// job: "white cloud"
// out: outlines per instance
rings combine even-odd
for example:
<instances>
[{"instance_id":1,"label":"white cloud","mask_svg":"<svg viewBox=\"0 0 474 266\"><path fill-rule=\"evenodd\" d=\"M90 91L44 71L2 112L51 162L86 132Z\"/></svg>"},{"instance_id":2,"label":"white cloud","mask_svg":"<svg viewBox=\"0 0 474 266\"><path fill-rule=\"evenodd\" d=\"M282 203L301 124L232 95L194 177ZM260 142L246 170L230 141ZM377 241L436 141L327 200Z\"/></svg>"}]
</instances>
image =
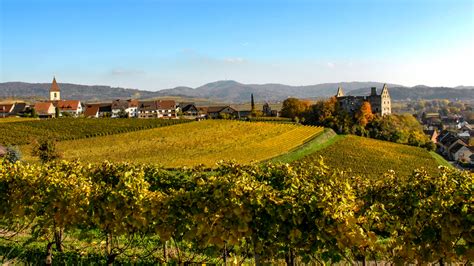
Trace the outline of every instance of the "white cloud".
<instances>
[{"instance_id":1,"label":"white cloud","mask_svg":"<svg viewBox=\"0 0 474 266\"><path fill-rule=\"evenodd\" d=\"M230 63L241 63L245 62L245 59L238 57L236 58L224 58L224 61Z\"/></svg>"}]
</instances>

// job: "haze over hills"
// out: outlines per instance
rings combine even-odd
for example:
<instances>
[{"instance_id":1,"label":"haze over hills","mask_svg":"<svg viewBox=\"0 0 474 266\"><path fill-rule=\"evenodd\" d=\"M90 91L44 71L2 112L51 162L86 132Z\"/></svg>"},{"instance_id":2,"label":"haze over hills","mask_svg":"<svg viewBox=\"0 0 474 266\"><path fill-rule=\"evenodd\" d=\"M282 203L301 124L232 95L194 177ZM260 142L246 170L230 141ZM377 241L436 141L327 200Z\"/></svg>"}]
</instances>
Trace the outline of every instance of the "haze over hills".
<instances>
[{"instance_id":1,"label":"haze over hills","mask_svg":"<svg viewBox=\"0 0 474 266\"><path fill-rule=\"evenodd\" d=\"M157 91L150 91L97 85L91 86L66 83L59 83L62 93L62 99L78 99L84 101L103 101L115 99L125 99L130 98L147 99L159 97L174 96L185 98L203 98L218 102L226 102L233 103L248 102L252 92L257 101L262 101L274 102L281 101L289 97L306 98L315 98L328 97L335 94L339 86L343 88L345 93L351 95L367 95L372 87L382 88L383 83L377 82L349 82L331 83L303 86L292 86L280 84L244 84L230 80L209 83L196 88L184 87L179 87ZM474 86L460 86L455 88L419 86L410 87L394 84L387 84L393 100L416 99L434 99L441 98L474 100ZM50 83L0 82L0 98L47 99Z\"/></svg>"}]
</instances>

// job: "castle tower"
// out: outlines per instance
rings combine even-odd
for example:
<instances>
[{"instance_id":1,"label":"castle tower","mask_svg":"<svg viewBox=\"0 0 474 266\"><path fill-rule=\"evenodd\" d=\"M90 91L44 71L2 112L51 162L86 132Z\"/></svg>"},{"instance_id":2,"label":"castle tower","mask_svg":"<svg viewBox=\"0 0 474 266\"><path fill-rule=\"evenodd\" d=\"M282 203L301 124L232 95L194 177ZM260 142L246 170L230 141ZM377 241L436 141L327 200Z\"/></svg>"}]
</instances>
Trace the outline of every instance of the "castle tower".
<instances>
[{"instance_id":1,"label":"castle tower","mask_svg":"<svg viewBox=\"0 0 474 266\"><path fill-rule=\"evenodd\" d=\"M338 87L338 91L337 92L336 97L340 97L344 96L344 91L343 93L342 87Z\"/></svg>"},{"instance_id":2,"label":"castle tower","mask_svg":"<svg viewBox=\"0 0 474 266\"><path fill-rule=\"evenodd\" d=\"M382 116L385 115L391 114L391 98L388 89L388 87L385 83L384 85L380 95L381 99L381 112Z\"/></svg>"},{"instance_id":3,"label":"castle tower","mask_svg":"<svg viewBox=\"0 0 474 266\"><path fill-rule=\"evenodd\" d=\"M56 81L56 80L54 76L50 90L50 101L60 101L60 89Z\"/></svg>"},{"instance_id":4,"label":"castle tower","mask_svg":"<svg viewBox=\"0 0 474 266\"><path fill-rule=\"evenodd\" d=\"M377 95L377 91L376 87L371 87L371 96L376 96Z\"/></svg>"}]
</instances>

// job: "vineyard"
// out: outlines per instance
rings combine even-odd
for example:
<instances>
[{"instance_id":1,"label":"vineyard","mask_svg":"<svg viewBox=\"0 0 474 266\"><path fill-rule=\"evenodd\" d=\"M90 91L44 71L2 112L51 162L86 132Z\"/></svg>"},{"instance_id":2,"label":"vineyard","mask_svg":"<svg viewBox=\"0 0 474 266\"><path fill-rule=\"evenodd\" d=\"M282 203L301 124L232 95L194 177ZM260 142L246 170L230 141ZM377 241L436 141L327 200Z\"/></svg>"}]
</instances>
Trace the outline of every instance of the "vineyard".
<instances>
[{"instance_id":1,"label":"vineyard","mask_svg":"<svg viewBox=\"0 0 474 266\"><path fill-rule=\"evenodd\" d=\"M17 120L11 119L0 120L8 123L1 123L0 130L0 144L5 145L23 145L31 143L33 140L44 137L49 137L58 140L69 140L78 139L122 133L171 125L178 124L185 122L189 122L189 120L172 120L152 119L148 120L144 119L95 119L73 118L68 118L41 120L35 120L29 121L23 118L17 118Z\"/></svg>"},{"instance_id":2,"label":"vineyard","mask_svg":"<svg viewBox=\"0 0 474 266\"><path fill-rule=\"evenodd\" d=\"M7 118L1 118L0 120L0 124L6 123L17 122L37 121L40 119L36 118L31 118L13 117L9 117Z\"/></svg>"},{"instance_id":3,"label":"vineyard","mask_svg":"<svg viewBox=\"0 0 474 266\"><path fill-rule=\"evenodd\" d=\"M209 167L214 165L221 160L234 160L240 163L248 163L268 159L287 152L301 145L324 130L318 127L258 122L253 123L219 120L207 120L168 127L100 137L70 141L63 141L58 143L58 149L63 153L64 159L70 160L79 159L86 162L93 162L106 160L118 162L122 161L157 164L168 167L195 166L201 164ZM25 150L24 154L31 154ZM26 158L30 161L34 158Z\"/></svg>"},{"instance_id":4,"label":"vineyard","mask_svg":"<svg viewBox=\"0 0 474 266\"><path fill-rule=\"evenodd\" d=\"M322 263L380 261L396 263L461 263L466 265L474 259L474 229L473 174L443 167L436 176L420 170L405 177L390 171L373 180L332 169L326 165L307 163L303 165L274 164L252 165L222 164L211 173L198 168L169 171L155 166L118 163L87 164L63 161L46 164L34 164L0 162L0 259L3 264L110 264L203 264L269 264Z\"/></svg>"},{"instance_id":5,"label":"vineyard","mask_svg":"<svg viewBox=\"0 0 474 266\"><path fill-rule=\"evenodd\" d=\"M398 174L402 176L407 176L415 169L425 168L431 174L436 174L439 164L433 156L425 149L383 141L351 135L340 136L338 141L333 144L310 155L302 159L302 162L310 162L319 161L322 156L325 163L331 167L347 171L350 170L354 173L367 176L379 177L389 170L393 170Z\"/></svg>"}]
</instances>

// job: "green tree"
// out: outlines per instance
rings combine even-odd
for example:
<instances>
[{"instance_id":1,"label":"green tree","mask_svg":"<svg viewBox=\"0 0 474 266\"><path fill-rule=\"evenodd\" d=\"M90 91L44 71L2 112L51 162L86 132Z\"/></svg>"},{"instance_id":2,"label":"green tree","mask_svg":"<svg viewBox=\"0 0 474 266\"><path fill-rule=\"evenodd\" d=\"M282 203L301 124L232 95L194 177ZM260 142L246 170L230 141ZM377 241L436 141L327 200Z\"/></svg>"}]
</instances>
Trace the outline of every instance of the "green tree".
<instances>
[{"instance_id":1,"label":"green tree","mask_svg":"<svg viewBox=\"0 0 474 266\"><path fill-rule=\"evenodd\" d=\"M117 117L120 118L129 118L129 116L128 112L127 112L123 109L122 109L117 113Z\"/></svg>"},{"instance_id":2,"label":"green tree","mask_svg":"<svg viewBox=\"0 0 474 266\"><path fill-rule=\"evenodd\" d=\"M5 159L8 161L12 163L14 163L21 160L22 156L21 152L17 146L8 146L7 148L7 152L5 156Z\"/></svg>"},{"instance_id":3,"label":"green tree","mask_svg":"<svg viewBox=\"0 0 474 266\"><path fill-rule=\"evenodd\" d=\"M51 139L47 138L43 138L35 143L32 154L34 156L38 156L41 162L45 163L59 159L61 156L59 152L57 150L55 141Z\"/></svg>"},{"instance_id":4,"label":"green tree","mask_svg":"<svg viewBox=\"0 0 474 266\"><path fill-rule=\"evenodd\" d=\"M256 110L255 106L254 97L252 93L251 95L251 115L252 117L256 117Z\"/></svg>"},{"instance_id":5,"label":"green tree","mask_svg":"<svg viewBox=\"0 0 474 266\"><path fill-rule=\"evenodd\" d=\"M60 117L60 111L59 107L56 106L55 109L55 117L58 118Z\"/></svg>"}]
</instances>

